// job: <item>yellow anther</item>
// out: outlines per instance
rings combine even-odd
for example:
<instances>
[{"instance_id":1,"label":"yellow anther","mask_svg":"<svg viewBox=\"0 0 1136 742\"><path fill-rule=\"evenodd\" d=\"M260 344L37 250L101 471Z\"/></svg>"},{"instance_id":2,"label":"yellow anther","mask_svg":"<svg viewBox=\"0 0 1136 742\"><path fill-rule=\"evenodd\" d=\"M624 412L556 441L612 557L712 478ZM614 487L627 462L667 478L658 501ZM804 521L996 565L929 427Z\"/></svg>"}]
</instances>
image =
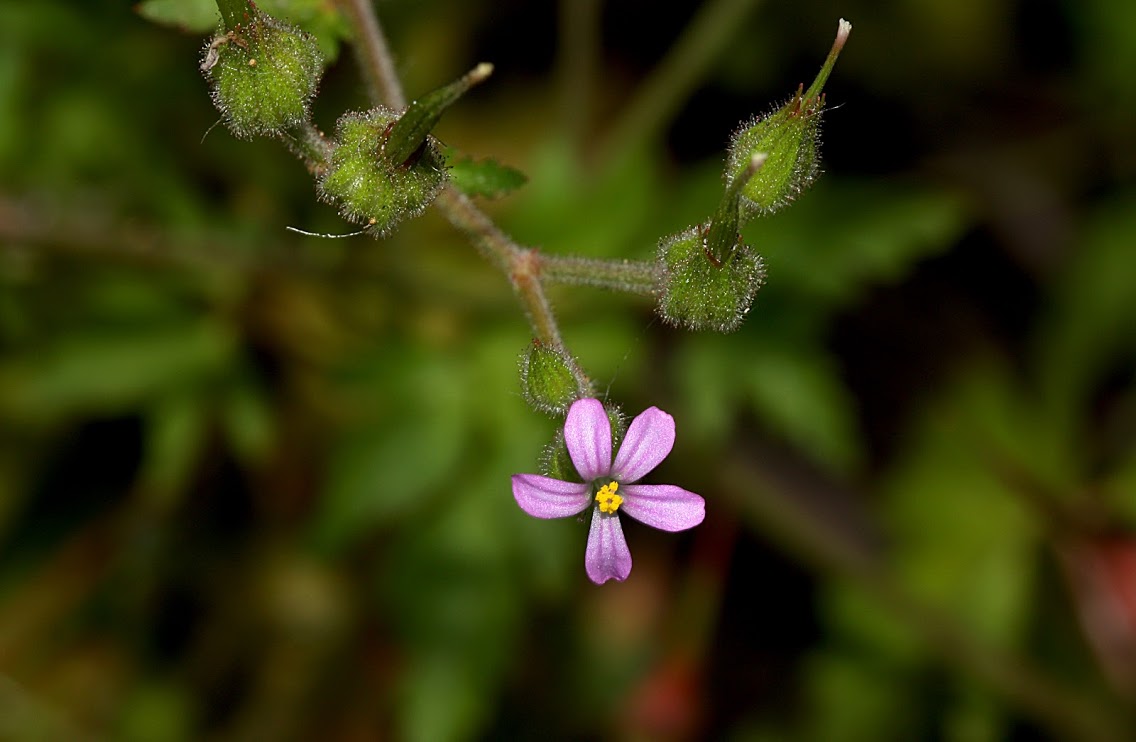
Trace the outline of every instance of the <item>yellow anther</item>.
<instances>
[{"instance_id":1,"label":"yellow anther","mask_svg":"<svg viewBox=\"0 0 1136 742\"><path fill-rule=\"evenodd\" d=\"M622 497L615 492L618 488L618 483L613 481L603 486L597 491L595 499L599 504L599 508L602 513L612 514L616 512L623 501Z\"/></svg>"}]
</instances>

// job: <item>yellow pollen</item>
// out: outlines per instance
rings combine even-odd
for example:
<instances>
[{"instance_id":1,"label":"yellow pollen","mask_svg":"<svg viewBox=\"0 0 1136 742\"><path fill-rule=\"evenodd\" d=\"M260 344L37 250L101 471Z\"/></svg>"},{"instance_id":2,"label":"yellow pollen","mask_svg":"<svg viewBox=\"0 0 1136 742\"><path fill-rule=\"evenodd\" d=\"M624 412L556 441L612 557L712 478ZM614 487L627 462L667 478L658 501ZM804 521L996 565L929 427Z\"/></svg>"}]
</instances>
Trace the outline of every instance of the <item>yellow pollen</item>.
<instances>
[{"instance_id":1,"label":"yellow pollen","mask_svg":"<svg viewBox=\"0 0 1136 742\"><path fill-rule=\"evenodd\" d=\"M600 488L597 492L595 498L599 504L599 508L602 513L612 514L616 512L622 503L624 498L617 494L618 483L613 481Z\"/></svg>"}]
</instances>

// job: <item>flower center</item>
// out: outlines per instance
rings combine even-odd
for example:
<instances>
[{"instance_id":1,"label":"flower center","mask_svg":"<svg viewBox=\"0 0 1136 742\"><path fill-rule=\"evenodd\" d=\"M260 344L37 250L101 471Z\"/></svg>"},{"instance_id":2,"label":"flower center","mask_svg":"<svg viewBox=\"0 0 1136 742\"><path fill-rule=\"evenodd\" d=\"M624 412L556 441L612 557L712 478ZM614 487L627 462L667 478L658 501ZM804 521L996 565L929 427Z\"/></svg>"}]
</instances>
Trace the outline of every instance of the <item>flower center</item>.
<instances>
[{"instance_id":1,"label":"flower center","mask_svg":"<svg viewBox=\"0 0 1136 742\"><path fill-rule=\"evenodd\" d=\"M618 482L612 481L600 488L596 494L595 499L599 504L599 508L602 513L611 514L615 513L623 502L624 498L617 494Z\"/></svg>"}]
</instances>

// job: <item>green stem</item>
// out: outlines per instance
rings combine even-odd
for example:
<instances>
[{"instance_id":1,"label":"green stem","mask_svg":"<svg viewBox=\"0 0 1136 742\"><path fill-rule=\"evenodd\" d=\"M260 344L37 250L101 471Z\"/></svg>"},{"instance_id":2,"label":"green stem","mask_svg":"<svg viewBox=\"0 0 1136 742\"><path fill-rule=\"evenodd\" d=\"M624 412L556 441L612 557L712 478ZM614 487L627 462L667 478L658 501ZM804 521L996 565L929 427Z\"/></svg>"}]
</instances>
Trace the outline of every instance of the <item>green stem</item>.
<instances>
[{"instance_id":1,"label":"green stem","mask_svg":"<svg viewBox=\"0 0 1136 742\"><path fill-rule=\"evenodd\" d=\"M225 28L229 31L234 31L244 22L250 11L248 0L216 0L217 7L222 17Z\"/></svg>"},{"instance_id":2,"label":"green stem","mask_svg":"<svg viewBox=\"0 0 1136 742\"><path fill-rule=\"evenodd\" d=\"M543 342L563 346L555 316L544 292L541 280L541 258L537 251L517 244L463 194L451 186L447 186L434 202L451 224L468 236L480 253L507 275L525 311L536 337ZM373 6L368 0L339 0L356 32L355 45L364 76L373 83L370 92L373 102L399 109L405 107L405 97L391 60L391 55ZM573 363L573 372L581 394L591 394L591 384L583 370Z\"/></svg>"},{"instance_id":3,"label":"green stem","mask_svg":"<svg viewBox=\"0 0 1136 742\"><path fill-rule=\"evenodd\" d=\"M757 4L758 0L714 0L701 8L663 60L658 65L611 129L599 151L600 163L613 163L621 153L634 148L638 143L658 137L709 70L711 64L742 25L746 17Z\"/></svg>"},{"instance_id":4,"label":"green stem","mask_svg":"<svg viewBox=\"0 0 1136 742\"><path fill-rule=\"evenodd\" d=\"M803 96L806 101L819 95L833 68L851 30L851 23L841 18L838 24L838 32L830 51L819 73Z\"/></svg>"},{"instance_id":5,"label":"green stem","mask_svg":"<svg viewBox=\"0 0 1136 742\"><path fill-rule=\"evenodd\" d=\"M657 267L653 262L645 261L592 259L541 254L541 275L548 282L575 285L585 285L615 291L647 296L657 296L661 278Z\"/></svg>"},{"instance_id":6,"label":"green stem","mask_svg":"<svg viewBox=\"0 0 1136 742\"><path fill-rule=\"evenodd\" d=\"M330 161L333 145L320 130L309 121L297 127L290 129L279 137L293 154L302 160L308 170L314 177L318 177L326 171Z\"/></svg>"}]
</instances>

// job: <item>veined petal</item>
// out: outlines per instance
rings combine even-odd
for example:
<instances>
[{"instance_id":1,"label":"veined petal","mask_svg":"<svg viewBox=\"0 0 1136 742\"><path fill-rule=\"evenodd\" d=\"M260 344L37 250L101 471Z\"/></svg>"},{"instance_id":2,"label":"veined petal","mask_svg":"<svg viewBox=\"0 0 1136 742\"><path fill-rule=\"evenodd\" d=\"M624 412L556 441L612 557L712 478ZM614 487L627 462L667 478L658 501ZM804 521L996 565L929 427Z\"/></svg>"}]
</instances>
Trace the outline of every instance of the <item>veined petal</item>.
<instances>
[{"instance_id":1,"label":"veined petal","mask_svg":"<svg viewBox=\"0 0 1136 742\"><path fill-rule=\"evenodd\" d=\"M588 576L595 584L601 584L610 579L625 580L631 571L632 559L617 515L605 515L596 510L593 515L586 548L585 563Z\"/></svg>"},{"instance_id":2,"label":"veined petal","mask_svg":"<svg viewBox=\"0 0 1136 742\"><path fill-rule=\"evenodd\" d=\"M581 478L588 481L607 476L611 469L611 431L610 422L602 404L598 399L586 398L573 403L567 415L564 429L565 441L569 454Z\"/></svg>"},{"instance_id":3,"label":"veined petal","mask_svg":"<svg viewBox=\"0 0 1136 742\"><path fill-rule=\"evenodd\" d=\"M556 518L574 515L586 509L591 500L590 490L588 484L567 482L535 474L519 474L512 476L512 487L516 502L527 514L539 518Z\"/></svg>"},{"instance_id":4,"label":"veined petal","mask_svg":"<svg viewBox=\"0 0 1136 742\"><path fill-rule=\"evenodd\" d=\"M650 407L635 418L630 425L618 452L610 474L622 482L636 482L660 464L672 450L675 439L675 424L672 416L656 407Z\"/></svg>"},{"instance_id":5,"label":"veined petal","mask_svg":"<svg viewBox=\"0 0 1136 742\"><path fill-rule=\"evenodd\" d=\"M619 489L625 498L619 509L636 520L665 531L679 531L688 529L698 525L703 521L705 513L705 502L701 496L673 485L625 485Z\"/></svg>"}]
</instances>

